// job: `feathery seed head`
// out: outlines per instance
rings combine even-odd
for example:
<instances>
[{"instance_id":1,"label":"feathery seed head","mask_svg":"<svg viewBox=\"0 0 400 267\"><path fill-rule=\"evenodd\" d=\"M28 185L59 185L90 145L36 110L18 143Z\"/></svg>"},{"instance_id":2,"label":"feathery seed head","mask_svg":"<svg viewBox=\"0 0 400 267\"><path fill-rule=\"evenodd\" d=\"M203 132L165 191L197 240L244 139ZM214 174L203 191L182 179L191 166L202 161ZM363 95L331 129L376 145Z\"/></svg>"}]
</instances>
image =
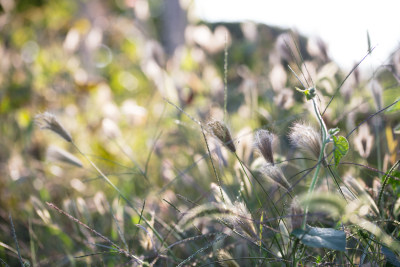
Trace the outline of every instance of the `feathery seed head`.
<instances>
[{"instance_id":1,"label":"feathery seed head","mask_svg":"<svg viewBox=\"0 0 400 267\"><path fill-rule=\"evenodd\" d=\"M233 224L236 228L241 230L252 239L257 237L257 234L256 229L253 224L252 217L250 213L245 204L245 203L238 201L237 201L233 204L232 209L234 212L234 216L231 216L231 220Z\"/></svg>"},{"instance_id":2,"label":"feathery seed head","mask_svg":"<svg viewBox=\"0 0 400 267\"><path fill-rule=\"evenodd\" d=\"M207 124L212 134L217 138L232 152L236 152L236 148L234 144L229 130L226 125L222 122L217 120L214 120L207 123Z\"/></svg>"},{"instance_id":3,"label":"feathery seed head","mask_svg":"<svg viewBox=\"0 0 400 267\"><path fill-rule=\"evenodd\" d=\"M382 108L383 104L383 100L382 96L383 92L383 88L382 87L377 80L373 80L370 85L374 101L375 105L377 110L380 110Z\"/></svg>"},{"instance_id":4,"label":"feathery seed head","mask_svg":"<svg viewBox=\"0 0 400 267\"><path fill-rule=\"evenodd\" d=\"M213 197L214 197L216 202L219 203L225 203L228 205L232 205L232 202L230 198L225 191L225 190L216 184L215 183L211 183L211 189Z\"/></svg>"},{"instance_id":5,"label":"feathery seed head","mask_svg":"<svg viewBox=\"0 0 400 267\"><path fill-rule=\"evenodd\" d=\"M352 201L356 200L356 196L348 187L344 186L340 186L340 190L341 190L345 198L348 202L352 202Z\"/></svg>"},{"instance_id":6,"label":"feathery seed head","mask_svg":"<svg viewBox=\"0 0 400 267\"><path fill-rule=\"evenodd\" d=\"M295 199L294 197L290 206L291 220L292 230L296 229L301 228L302 224L303 217L304 211L299 202L297 198L296 196Z\"/></svg>"},{"instance_id":7,"label":"feathery seed head","mask_svg":"<svg viewBox=\"0 0 400 267\"><path fill-rule=\"evenodd\" d=\"M289 192L291 187L290 183L287 180L280 167L268 165L267 164L263 166L262 166L260 171L261 171L262 174L271 180L276 183L281 187L285 189Z\"/></svg>"},{"instance_id":8,"label":"feathery seed head","mask_svg":"<svg viewBox=\"0 0 400 267\"><path fill-rule=\"evenodd\" d=\"M52 131L61 137L68 142L72 142L72 138L70 134L68 132L57 119L54 115L48 112L44 112L44 113L36 115L35 118L35 123L42 129L47 129Z\"/></svg>"},{"instance_id":9,"label":"feathery seed head","mask_svg":"<svg viewBox=\"0 0 400 267\"><path fill-rule=\"evenodd\" d=\"M62 149L55 146L49 146L47 150L46 156L48 160L53 161L58 161L63 162L79 167L83 167L82 163L78 158L66 151Z\"/></svg>"},{"instance_id":10,"label":"feathery seed head","mask_svg":"<svg viewBox=\"0 0 400 267\"><path fill-rule=\"evenodd\" d=\"M234 260L232 256L228 251L222 249L220 250L219 250L217 255L219 262L219 264L223 267L239 267L239 264Z\"/></svg>"},{"instance_id":11,"label":"feathery seed head","mask_svg":"<svg viewBox=\"0 0 400 267\"><path fill-rule=\"evenodd\" d=\"M318 160L320 152L321 151L322 143L320 134L313 127L302 122L296 122L291 128L289 135L290 142L301 150L312 155Z\"/></svg>"},{"instance_id":12,"label":"feathery seed head","mask_svg":"<svg viewBox=\"0 0 400 267\"><path fill-rule=\"evenodd\" d=\"M272 163L272 165L274 165L274 161L272 149L273 134L271 133L267 130L258 130L255 135L255 139L254 144L255 148L261 153L264 158L268 163Z\"/></svg>"},{"instance_id":13,"label":"feathery seed head","mask_svg":"<svg viewBox=\"0 0 400 267\"><path fill-rule=\"evenodd\" d=\"M354 192L356 197L361 200L370 207L370 208L376 215L379 214L379 210L375 202L368 192L365 189L365 183L364 185L359 182L363 182L349 175L344 176L344 182L349 188L351 190Z\"/></svg>"},{"instance_id":14,"label":"feathery seed head","mask_svg":"<svg viewBox=\"0 0 400 267\"><path fill-rule=\"evenodd\" d=\"M364 123L359 127L358 132L354 140L354 143L356 148L361 156L361 157L366 158L369 156L373 146L374 142L374 137L370 132L369 126L368 125Z\"/></svg>"}]
</instances>

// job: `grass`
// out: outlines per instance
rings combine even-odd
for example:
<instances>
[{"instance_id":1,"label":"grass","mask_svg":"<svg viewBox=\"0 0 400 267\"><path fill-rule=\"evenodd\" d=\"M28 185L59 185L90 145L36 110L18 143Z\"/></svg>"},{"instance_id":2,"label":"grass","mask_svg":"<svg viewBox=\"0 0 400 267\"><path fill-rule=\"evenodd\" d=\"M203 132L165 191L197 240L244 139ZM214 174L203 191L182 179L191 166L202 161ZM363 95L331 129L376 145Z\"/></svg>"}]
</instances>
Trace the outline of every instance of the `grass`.
<instances>
[{"instance_id":1,"label":"grass","mask_svg":"<svg viewBox=\"0 0 400 267\"><path fill-rule=\"evenodd\" d=\"M63 92L53 88L46 92L40 85L46 82L44 73L37 74L43 80L32 78L33 93L32 103L8 109L5 116L1 144L4 148L4 167L8 170L1 182L0 197L0 264L7 266L179 266L358 266L365 263L374 266L396 266L400 264L399 223L399 182L398 137L393 130L399 122L399 99L397 74L381 68L359 80L359 67L375 49L371 47L350 72L344 73L327 58L300 54L299 37L292 33L278 38L291 38L277 43L267 52L271 60L267 68L259 67L263 58L249 58L247 67L235 60L243 47L254 49L253 53L259 55L265 52L253 43L244 43L226 31L225 42L214 55L199 44L185 44L182 54L171 55L168 64L162 64L154 53L146 56L128 51L154 48L144 33L138 41L123 30L125 24L121 18L120 25L110 25L105 35L110 37L107 44L119 59L97 73L105 79L75 85L83 90L63 99ZM43 105L54 112L41 112L38 101L48 94L55 102L54 106ZM141 84L135 90L121 89L129 81ZM47 64L34 62L33 69L38 72ZM380 85L371 93L371 80ZM74 70L66 70L65 76L71 78ZM179 87L177 77L184 77ZM83 60L73 54L74 60ZM228 48L228 38L233 40Z\"/></svg>"}]
</instances>

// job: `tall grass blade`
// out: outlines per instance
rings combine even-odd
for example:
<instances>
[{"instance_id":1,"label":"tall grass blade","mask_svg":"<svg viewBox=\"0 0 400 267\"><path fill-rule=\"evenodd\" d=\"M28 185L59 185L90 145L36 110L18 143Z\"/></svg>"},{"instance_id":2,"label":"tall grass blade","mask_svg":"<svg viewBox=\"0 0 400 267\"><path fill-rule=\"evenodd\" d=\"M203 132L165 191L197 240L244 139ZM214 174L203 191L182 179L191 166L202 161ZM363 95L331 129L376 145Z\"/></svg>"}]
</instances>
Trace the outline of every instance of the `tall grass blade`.
<instances>
[{"instance_id":1,"label":"tall grass blade","mask_svg":"<svg viewBox=\"0 0 400 267\"><path fill-rule=\"evenodd\" d=\"M185 266L185 264L194 258L197 254L201 253L207 249L220 241L221 241L227 237L227 235L223 234L219 234L213 241L209 243L205 246L198 250L183 261L178 265L176 266L178 267Z\"/></svg>"},{"instance_id":2,"label":"tall grass blade","mask_svg":"<svg viewBox=\"0 0 400 267\"><path fill-rule=\"evenodd\" d=\"M15 243L18 256L19 262L20 260L21 267L24 267L24 262L21 256L20 249L17 238L13 222L12 217L10 212L9 217L12 233L12 235Z\"/></svg>"}]
</instances>

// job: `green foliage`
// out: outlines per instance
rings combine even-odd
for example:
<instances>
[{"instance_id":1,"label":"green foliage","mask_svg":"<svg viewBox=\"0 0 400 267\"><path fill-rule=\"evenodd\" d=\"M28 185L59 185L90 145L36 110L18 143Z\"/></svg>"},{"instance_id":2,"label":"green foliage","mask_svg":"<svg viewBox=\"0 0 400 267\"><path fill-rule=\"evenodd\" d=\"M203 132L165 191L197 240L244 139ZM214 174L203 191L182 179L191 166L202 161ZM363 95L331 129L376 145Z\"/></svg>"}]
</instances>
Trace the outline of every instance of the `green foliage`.
<instances>
[{"instance_id":1,"label":"green foliage","mask_svg":"<svg viewBox=\"0 0 400 267\"><path fill-rule=\"evenodd\" d=\"M389 114L392 113L399 112L400 110L400 98L397 98L394 103L396 104L393 105L385 111L385 112Z\"/></svg>"},{"instance_id":2,"label":"green foliage","mask_svg":"<svg viewBox=\"0 0 400 267\"><path fill-rule=\"evenodd\" d=\"M395 164L398 157L399 107L397 61L393 60L393 69L378 68L373 76L378 84L371 94L368 74L355 71L349 76L325 55L323 43L312 46L311 40L292 32L253 23L204 23L188 18L185 32L169 31L163 13L170 6L157 1L15 1L1 1L0 39L0 262L5 265L56 266L110 266L143 264L152 266L203 265L255 266L376 265L397 264L399 255L400 177ZM259 139L265 158L254 150L254 133L261 129L268 130L270 140ZM54 132L38 130L37 115L46 111L54 115L44 126ZM182 37L175 50L165 49L174 33ZM287 137L294 124L300 121L304 124L299 134ZM293 93L299 84L303 84L302 94ZM304 97L313 105L310 111L304 102ZM191 4L181 15L191 14ZM294 148L293 144L301 144L305 151ZM10 212L13 216L13 226L7 220ZM347 134L346 138L338 135L340 129Z\"/></svg>"},{"instance_id":3,"label":"green foliage","mask_svg":"<svg viewBox=\"0 0 400 267\"><path fill-rule=\"evenodd\" d=\"M339 164L342 157L346 155L349 149L349 144L346 138L342 136L336 137L337 136L333 136L334 150L335 166L337 167Z\"/></svg>"},{"instance_id":4,"label":"green foliage","mask_svg":"<svg viewBox=\"0 0 400 267\"><path fill-rule=\"evenodd\" d=\"M300 229L295 229L291 234L299 238L302 243L308 246L318 248L324 248L341 251L346 251L346 235L344 231L341 231L330 228L324 228L308 227L304 230Z\"/></svg>"},{"instance_id":5,"label":"green foliage","mask_svg":"<svg viewBox=\"0 0 400 267\"><path fill-rule=\"evenodd\" d=\"M302 89L296 87L296 90L303 93L306 97L307 100L309 100L313 99L316 95L316 89L313 87L306 89L302 90Z\"/></svg>"}]
</instances>

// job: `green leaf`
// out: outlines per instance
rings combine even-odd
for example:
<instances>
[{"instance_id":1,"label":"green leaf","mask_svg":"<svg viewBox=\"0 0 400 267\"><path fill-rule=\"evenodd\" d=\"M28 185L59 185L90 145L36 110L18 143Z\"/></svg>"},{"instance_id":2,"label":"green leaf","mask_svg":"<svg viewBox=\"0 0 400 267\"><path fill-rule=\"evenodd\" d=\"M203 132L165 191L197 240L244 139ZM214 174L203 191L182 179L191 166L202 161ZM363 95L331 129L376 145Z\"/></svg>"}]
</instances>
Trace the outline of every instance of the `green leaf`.
<instances>
[{"instance_id":1,"label":"green leaf","mask_svg":"<svg viewBox=\"0 0 400 267\"><path fill-rule=\"evenodd\" d=\"M318 248L326 248L334 250L342 251L346 251L346 236L344 231L341 231L330 228L325 228L307 227L306 230L299 229L295 229L291 234L295 236L300 239L301 243L308 246Z\"/></svg>"},{"instance_id":2,"label":"green leaf","mask_svg":"<svg viewBox=\"0 0 400 267\"><path fill-rule=\"evenodd\" d=\"M342 157L346 155L349 149L349 144L346 138L342 136L336 137L337 136L333 136L334 146L334 150L335 166L337 167Z\"/></svg>"},{"instance_id":3,"label":"green leaf","mask_svg":"<svg viewBox=\"0 0 400 267\"><path fill-rule=\"evenodd\" d=\"M395 102L394 102L395 104L386 110L385 113L392 113L400 111L400 98L397 98Z\"/></svg>"},{"instance_id":4,"label":"green leaf","mask_svg":"<svg viewBox=\"0 0 400 267\"><path fill-rule=\"evenodd\" d=\"M329 129L328 134L331 136L335 136L338 132L339 134L340 129L336 127L336 128Z\"/></svg>"},{"instance_id":5,"label":"green leaf","mask_svg":"<svg viewBox=\"0 0 400 267\"><path fill-rule=\"evenodd\" d=\"M297 87L296 86L296 90L303 93L306 96L307 100L310 100L316 96L316 89L313 87L311 87L307 89L303 90Z\"/></svg>"},{"instance_id":6,"label":"green leaf","mask_svg":"<svg viewBox=\"0 0 400 267\"><path fill-rule=\"evenodd\" d=\"M388 248L384 246L383 245L381 250L382 252L386 257L386 260L394 266L399 267L400 267L400 262L395 253L393 252Z\"/></svg>"},{"instance_id":7,"label":"green leaf","mask_svg":"<svg viewBox=\"0 0 400 267\"><path fill-rule=\"evenodd\" d=\"M372 50L371 45L371 41L369 33L369 31L367 31L367 39L368 47L368 51L370 54Z\"/></svg>"},{"instance_id":8,"label":"green leaf","mask_svg":"<svg viewBox=\"0 0 400 267\"><path fill-rule=\"evenodd\" d=\"M400 197L400 171L394 170L393 170L390 175L393 177L395 177L398 179L388 179L387 183L392 186L392 188L397 196ZM387 176L389 174L389 170L388 170L383 177ZM399 200L400 202L400 199Z\"/></svg>"}]
</instances>

